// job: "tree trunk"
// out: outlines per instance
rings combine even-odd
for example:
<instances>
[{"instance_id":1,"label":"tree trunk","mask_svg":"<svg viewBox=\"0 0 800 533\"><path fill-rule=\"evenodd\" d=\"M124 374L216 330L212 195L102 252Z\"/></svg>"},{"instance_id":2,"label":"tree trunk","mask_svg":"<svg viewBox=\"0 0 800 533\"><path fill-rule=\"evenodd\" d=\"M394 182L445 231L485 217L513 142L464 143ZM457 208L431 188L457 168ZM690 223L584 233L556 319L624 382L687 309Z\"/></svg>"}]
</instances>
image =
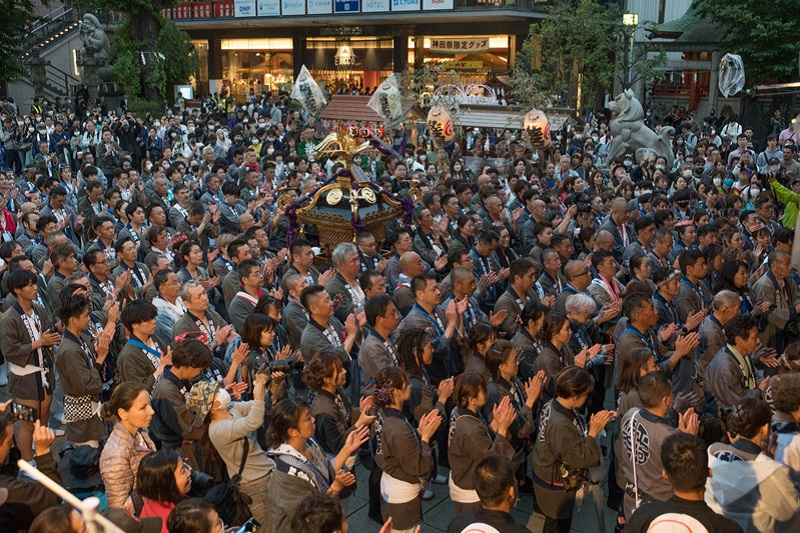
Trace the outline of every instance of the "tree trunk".
<instances>
[{"instance_id":1,"label":"tree trunk","mask_svg":"<svg viewBox=\"0 0 800 533\"><path fill-rule=\"evenodd\" d=\"M157 60L154 54L157 50L157 41L160 30L159 21L155 12L147 10L142 10L134 14L131 14L130 27L131 37L135 40L143 42L144 62L141 69L140 79L141 89L141 96L148 101L164 103L164 97L157 88L151 87L149 83L153 76L155 64Z\"/></svg>"}]
</instances>

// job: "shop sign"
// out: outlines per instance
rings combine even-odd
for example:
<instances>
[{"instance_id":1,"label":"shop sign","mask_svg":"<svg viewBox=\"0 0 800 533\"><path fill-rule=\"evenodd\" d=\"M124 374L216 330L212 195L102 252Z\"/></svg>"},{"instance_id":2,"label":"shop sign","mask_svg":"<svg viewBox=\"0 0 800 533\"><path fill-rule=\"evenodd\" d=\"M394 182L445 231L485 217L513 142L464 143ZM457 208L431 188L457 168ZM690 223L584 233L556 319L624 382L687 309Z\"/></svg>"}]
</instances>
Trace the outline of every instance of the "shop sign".
<instances>
[{"instance_id":1,"label":"shop sign","mask_svg":"<svg viewBox=\"0 0 800 533\"><path fill-rule=\"evenodd\" d=\"M453 0L423 0L423 4L422 6L423 10L439 10L452 9L454 8L454 4Z\"/></svg>"},{"instance_id":2,"label":"shop sign","mask_svg":"<svg viewBox=\"0 0 800 533\"><path fill-rule=\"evenodd\" d=\"M431 39L430 52L455 54L466 53L477 53L488 52L490 49L488 37L481 37L477 38L453 38Z\"/></svg>"},{"instance_id":3,"label":"shop sign","mask_svg":"<svg viewBox=\"0 0 800 533\"><path fill-rule=\"evenodd\" d=\"M332 0L307 0L307 13L311 15L312 14L331 14L332 10Z\"/></svg>"},{"instance_id":4,"label":"shop sign","mask_svg":"<svg viewBox=\"0 0 800 533\"><path fill-rule=\"evenodd\" d=\"M234 0L234 17L256 17L256 4L255 0Z\"/></svg>"},{"instance_id":5,"label":"shop sign","mask_svg":"<svg viewBox=\"0 0 800 533\"><path fill-rule=\"evenodd\" d=\"M360 11L360 0L334 0L334 13L338 14L341 13L356 13Z\"/></svg>"},{"instance_id":6,"label":"shop sign","mask_svg":"<svg viewBox=\"0 0 800 533\"><path fill-rule=\"evenodd\" d=\"M482 69L484 65L482 61L446 61L441 63L441 66L447 69L460 70L475 70Z\"/></svg>"},{"instance_id":7,"label":"shop sign","mask_svg":"<svg viewBox=\"0 0 800 533\"><path fill-rule=\"evenodd\" d=\"M392 12L406 11L419 11L421 6L421 0L391 0Z\"/></svg>"},{"instance_id":8,"label":"shop sign","mask_svg":"<svg viewBox=\"0 0 800 533\"><path fill-rule=\"evenodd\" d=\"M363 0L363 13L384 12L388 12L390 9L390 0Z\"/></svg>"},{"instance_id":9,"label":"shop sign","mask_svg":"<svg viewBox=\"0 0 800 533\"><path fill-rule=\"evenodd\" d=\"M258 0L258 17L276 16L280 16L280 0Z\"/></svg>"},{"instance_id":10,"label":"shop sign","mask_svg":"<svg viewBox=\"0 0 800 533\"><path fill-rule=\"evenodd\" d=\"M306 6L305 0L281 0L281 11L284 16L289 15L302 15L306 14L305 10Z\"/></svg>"},{"instance_id":11,"label":"shop sign","mask_svg":"<svg viewBox=\"0 0 800 533\"><path fill-rule=\"evenodd\" d=\"M358 26L337 26L333 27L329 26L323 26L320 30L320 36L357 36L363 34L363 28Z\"/></svg>"}]
</instances>

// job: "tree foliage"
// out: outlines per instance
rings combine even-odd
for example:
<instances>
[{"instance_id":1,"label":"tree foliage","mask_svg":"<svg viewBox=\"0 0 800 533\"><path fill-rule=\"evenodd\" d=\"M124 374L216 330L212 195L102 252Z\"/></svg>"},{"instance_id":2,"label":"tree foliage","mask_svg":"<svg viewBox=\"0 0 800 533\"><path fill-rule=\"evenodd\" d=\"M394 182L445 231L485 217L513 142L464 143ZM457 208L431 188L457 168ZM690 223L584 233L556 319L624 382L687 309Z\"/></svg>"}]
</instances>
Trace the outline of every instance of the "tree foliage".
<instances>
[{"instance_id":1,"label":"tree foliage","mask_svg":"<svg viewBox=\"0 0 800 533\"><path fill-rule=\"evenodd\" d=\"M538 35L541 48L541 73L557 94L569 90L570 86L575 83L580 86L583 104L592 101L601 90L612 86L618 66L618 60L623 52L622 25L622 11L599 4L597 0L565 0L554 5L549 11L549 18L543 20L538 28L533 25L526 45L529 59L534 52L533 36Z\"/></svg>"},{"instance_id":2,"label":"tree foliage","mask_svg":"<svg viewBox=\"0 0 800 533\"><path fill-rule=\"evenodd\" d=\"M696 5L700 14L728 31L728 51L737 53L743 57L748 84L761 81L772 81L783 82L796 81L798 76L798 54L800 50L800 18L798 14L800 0L697 0Z\"/></svg>"},{"instance_id":3,"label":"tree foliage","mask_svg":"<svg viewBox=\"0 0 800 533\"><path fill-rule=\"evenodd\" d=\"M34 2L30 0L0 0L0 25L0 68L0 82L11 81L17 79L24 74L25 70L19 59L20 55L28 41L31 27L36 19L36 10L39 5L48 5L48 2Z\"/></svg>"}]
</instances>

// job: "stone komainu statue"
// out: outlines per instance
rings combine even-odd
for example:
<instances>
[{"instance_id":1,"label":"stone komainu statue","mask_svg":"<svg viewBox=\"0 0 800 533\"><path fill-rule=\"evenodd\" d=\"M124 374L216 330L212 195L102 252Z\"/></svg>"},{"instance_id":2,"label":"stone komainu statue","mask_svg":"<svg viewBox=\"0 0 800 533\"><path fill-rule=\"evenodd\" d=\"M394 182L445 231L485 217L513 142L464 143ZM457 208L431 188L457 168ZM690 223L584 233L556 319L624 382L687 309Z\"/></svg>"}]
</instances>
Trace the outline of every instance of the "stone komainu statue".
<instances>
[{"instance_id":1,"label":"stone komainu statue","mask_svg":"<svg viewBox=\"0 0 800 533\"><path fill-rule=\"evenodd\" d=\"M607 161L620 161L625 154L631 153L635 154L639 150L646 150L667 159L667 168L671 168L674 160L674 156L670 147L669 138L674 132L674 128L668 126L662 128L658 134L644 125L644 112L641 104L635 97L631 90L627 89L618 95L609 105L613 118L610 124L613 139L608 150Z\"/></svg>"}]
</instances>

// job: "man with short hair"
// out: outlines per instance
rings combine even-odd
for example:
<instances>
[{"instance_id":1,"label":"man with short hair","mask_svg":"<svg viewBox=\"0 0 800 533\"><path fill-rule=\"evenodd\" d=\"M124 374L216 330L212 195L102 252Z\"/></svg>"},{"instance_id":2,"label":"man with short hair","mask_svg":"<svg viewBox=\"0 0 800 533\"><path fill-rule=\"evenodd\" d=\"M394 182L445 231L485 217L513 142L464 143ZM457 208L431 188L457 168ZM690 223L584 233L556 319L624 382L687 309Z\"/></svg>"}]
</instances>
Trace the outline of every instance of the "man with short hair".
<instances>
[{"instance_id":1,"label":"man with short hair","mask_svg":"<svg viewBox=\"0 0 800 533\"><path fill-rule=\"evenodd\" d=\"M50 301L56 305L59 301L60 294L66 284L66 278L76 271L78 266L77 255L74 246L70 243L65 243L54 247L50 254L50 259L55 269L47 285L47 295Z\"/></svg>"},{"instance_id":2,"label":"man with short hair","mask_svg":"<svg viewBox=\"0 0 800 533\"><path fill-rule=\"evenodd\" d=\"M310 361L316 353L324 350L338 353L345 369L349 368L352 360L351 352L355 344L358 331L358 326L354 315L349 315L344 325L335 317L333 300L322 285L311 285L302 290L300 297L301 303L309 314L309 321L302 333L300 347L304 360Z\"/></svg>"},{"instance_id":3,"label":"man with short hair","mask_svg":"<svg viewBox=\"0 0 800 533\"><path fill-rule=\"evenodd\" d=\"M752 355L760 345L757 323L753 317L748 314L743 314L732 317L724 326L727 345L716 354L707 367L706 376L707 389L716 399L720 407L735 405L745 398L761 398L769 382L769 377L761 379L756 373L752 359Z\"/></svg>"},{"instance_id":4,"label":"man with short hair","mask_svg":"<svg viewBox=\"0 0 800 533\"><path fill-rule=\"evenodd\" d=\"M620 462L622 471L625 491L623 507L626 520L630 519L632 513L641 503L657 500L663 501L672 496L672 488L661 475L663 468L660 455L661 445L666 438L679 431L696 436L699 426L699 418L691 407L684 413L679 413L678 429L672 427L666 418L669 411L673 408L674 395L671 381L663 372L653 371L642 377L637 388L643 408L633 407L621 417L620 434L615 446L615 455Z\"/></svg>"},{"instance_id":5,"label":"man with short hair","mask_svg":"<svg viewBox=\"0 0 800 533\"><path fill-rule=\"evenodd\" d=\"M193 332L201 332L207 336L207 345L219 360L224 358L225 348L231 334L232 326L226 323L222 317L209 307L208 296L204 287L197 281L191 280L184 283L181 292L181 297L186 308L186 313L176 322L172 332L173 341L182 334Z\"/></svg>"},{"instance_id":6,"label":"man with short hair","mask_svg":"<svg viewBox=\"0 0 800 533\"><path fill-rule=\"evenodd\" d=\"M385 270L388 260L382 257L378 252L378 242L374 235L368 232L363 232L357 236L357 242L361 265L361 271L372 270L376 270L382 274Z\"/></svg>"},{"instance_id":7,"label":"man with short hair","mask_svg":"<svg viewBox=\"0 0 800 533\"><path fill-rule=\"evenodd\" d=\"M229 243L227 249L227 253L234 266L224 277L221 285L226 309L229 308L230 304L234 297L241 290L241 281L238 269L238 264L245 260L252 259L252 252L247 240L237 238Z\"/></svg>"},{"instance_id":8,"label":"man with short hair","mask_svg":"<svg viewBox=\"0 0 800 533\"><path fill-rule=\"evenodd\" d=\"M463 364L458 347L455 343L455 334L465 335L462 318L467 308L466 299L459 302L451 300L446 309L441 309L441 292L435 279L422 275L418 275L411 280L410 288L415 299L415 303L406 317L402 320L398 329L399 334L406 328L415 329L431 329L433 353L433 361L427 368L432 382L436 385L440 382L455 375L459 367L463 368Z\"/></svg>"},{"instance_id":9,"label":"man with short hair","mask_svg":"<svg viewBox=\"0 0 800 533\"><path fill-rule=\"evenodd\" d=\"M659 268L671 268L672 264L670 260L670 255L673 245L673 238L672 231L663 227L656 230L653 242L652 251L647 254L651 267L651 271L654 272Z\"/></svg>"},{"instance_id":10,"label":"man with short hair","mask_svg":"<svg viewBox=\"0 0 800 533\"><path fill-rule=\"evenodd\" d=\"M18 270L7 275L6 283L9 291L16 297L16 301L11 309L5 311L0 319L0 343L3 347L2 352L8 366L8 391L17 402L33 408L40 423L46 426L49 418L53 391L55 386L55 378L52 370L53 364L52 347L60 341L61 337L55 330L48 313L35 302L38 294L37 275L29 270ZM22 421L17 441L23 459L30 462L34 433L34 422Z\"/></svg>"},{"instance_id":11,"label":"man with short hair","mask_svg":"<svg viewBox=\"0 0 800 533\"><path fill-rule=\"evenodd\" d=\"M710 533L741 533L742 529L735 521L715 513L705 502L706 483L710 474L707 448L703 440L695 435L679 432L675 432L664 439L660 449L660 456L663 469L660 474L672 487L672 497L663 501L653 501L645 503L633 513L625 528L635 532L657 530L661 527L671 528L681 526L687 531L694 531L698 524Z\"/></svg>"},{"instance_id":12,"label":"man with short hair","mask_svg":"<svg viewBox=\"0 0 800 533\"><path fill-rule=\"evenodd\" d=\"M264 281L264 269L256 259L247 259L238 263L236 270L239 276L241 286L239 291L235 294L228 308L228 314L231 322L237 333L242 334L244 330L244 324L246 320L254 311L259 300L265 293L262 288Z\"/></svg>"},{"instance_id":13,"label":"man with short hair","mask_svg":"<svg viewBox=\"0 0 800 533\"><path fill-rule=\"evenodd\" d=\"M283 309L282 316L282 322L288 333L290 345L294 348L299 347L302 333L308 322L308 313L302 305L300 301L301 292L308 286L307 278L297 273L291 272L284 277L282 283L283 292L287 295L288 302Z\"/></svg>"},{"instance_id":14,"label":"man with short hair","mask_svg":"<svg viewBox=\"0 0 800 533\"><path fill-rule=\"evenodd\" d=\"M538 297L533 289L536 279L535 266L529 258L519 258L511 263L509 267L509 282L507 290L499 296L494 306L494 312L498 314L502 311L506 311L506 316L498 329L506 334L506 338L511 338L519 329L520 325L518 319L529 301L538 301Z\"/></svg>"},{"instance_id":15,"label":"man with short hair","mask_svg":"<svg viewBox=\"0 0 800 533\"><path fill-rule=\"evenodd\" d=\"M649 349L654 355L659 368L667 375L671 375L681 359L690 355L699 342L698 333L690 333L678 336L675 342L675 349L671 351L664 346L658 334L653 333L652 329L658 321L658 314L651 298L644 294L635 293L626 297L623 303L623 314L628 318L628 327L622 332L616 345L617 353L630 353L630 350L639 349Z\"/></svg>"},{"instance_id":16,"label":"man with short hair","mask_svg":"<svg viewBox=\"0 0 800 533\"><path fill-rule=\"evenodd\" d=\"M509 275L509 268L501 269L493 254L497 247L499 239L499 235L495 232L491 230L485 230L479 235L477 240L469 252L473 262L472 268L476 280L480 280L493 272L497 273L498 282L490 285L486 289L480 293L480 298L479 302L484 312L488 312L493 306L497 299L501 284Z\"/></svg>"},{"instance_id":17,"label":"man with short hair","mask_svg":"<svg viewBox=\"0 0 800 533\"><path fill-rule=\"evenodd\" d=\"M161 377L164 369L171 364L171 351L155 337L157 309L154 305L143 300L135 300L125 305L120 314L120 320L127 330L131 332L129 339L120 352L117 361L117 368L119 372L121 382L135 382L144 384L151 391L157 379Z\"/></svg>"},{"instance_id":18,"label":"man with short hair","mask_svg":"<svg viewBox=\"0 0 800 533\"><path fill-rule=\"evenodd\" d=\"M399 282L399 278L402 270L400 264L400 259L402 255L413 250L413 236L410 228L403 227L396 234L390 234L387 238L387 246L394 251L393 255L388 261L384 272L387 282L388 293L393 293Z\"/></svg>"},{"instance_id":19,"label":"man with short hair","mask_svg":"<svg viewBox=\"0 0 800 533\"><path fill-rule=\"evenodd\" d=\"M608 231L614 238L614 243L612 251L618 263L622 263L625 248L633 242L633 231L627 223L627 218L631 211L628 203L623 197L618 197L612 200L611 214L599 229Z\"/></svg>"},{"instance_id":20,"label":"man with short hair","mask_svg":"<svg viewBox=\"0 0 800 533\"><path fill-rule=\"evenodd\" d=\"M477 511L469 511L457 514L451 521L446 533L465 533L483 531L495 531L499 533L530 533L528 529L515 523L510 511L518 500L516 479L514 472L514 468L508 459L498 454L490 454L482 459L477 463L472 477L472 481L481 503L481 509Z\"/></svg>"},{"instance_id":21,"label":"man with short hair","mask_svg":"<svg viewBox=\"0 0 800 533\"><path fill-rule=\"evenodd\" d=\"M361 368L367 381L364 391L364 395L371 395L375 389L375 381L380 371L384 368L392 366L399 366L393 335L399 324L400 318L399 314L391 296L384 294L366 300L365 311L367 323L365 330L365 337L359 351L358 358Z\"/></svg>"},{"instance_id":22,"label":"man with short hair","mask_svg":"<svg viewBox=\"0 0 800 533\"><path fill-rule=\"evenodd\" d=\"M367 299L382 294L387 294L386 281L384 277L376 270L365 270L358 276L359 284Z\"/></svg>"},{"instance_id":23,"label":"man with short hair","mask_svg":"<svg viewBox=\"0 0 800 533\"><path fill-rule=\"evenodd\" d=\"M708 309L711 301L711 295L703 279L707 274L707 264L703 253L698 250L688 249L680 255L679 262L683 276L680 282L681 287L679 295L673 299L680 318L683 323L687 322L690 316Z\"/></svg>"},{"instance_id":24,"label":"man with short hair","mask_svg":"<svg viewBox=\"0 0 800 533\"><path fill-rule=\"evenodd\" d=\"M630 259L636 256L647 256L651 250L651 244L655 236L655 222L652 216L647 215L638 219L634 222L634 228L637 238L624 249L623 256L623 262L628 263Z\"/></svg>"}]
</instances>

